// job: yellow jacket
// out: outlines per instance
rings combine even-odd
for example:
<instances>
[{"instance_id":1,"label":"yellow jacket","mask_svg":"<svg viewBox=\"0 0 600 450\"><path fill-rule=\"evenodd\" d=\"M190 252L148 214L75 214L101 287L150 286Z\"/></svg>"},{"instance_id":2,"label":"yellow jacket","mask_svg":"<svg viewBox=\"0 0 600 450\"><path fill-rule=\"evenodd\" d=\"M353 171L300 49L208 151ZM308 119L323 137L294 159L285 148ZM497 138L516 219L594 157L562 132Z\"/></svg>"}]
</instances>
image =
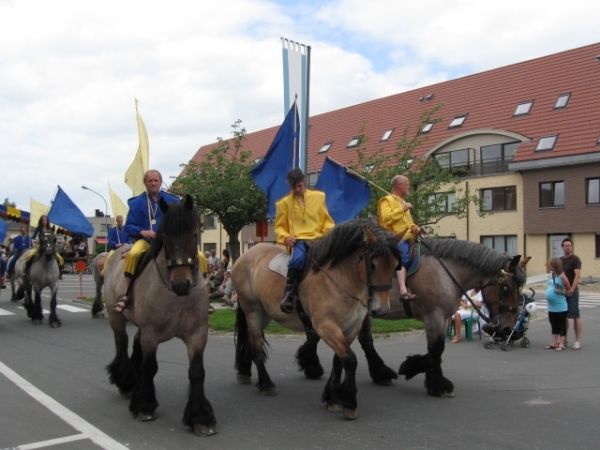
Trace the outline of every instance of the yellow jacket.
<instances>
[{"instance_id":1,"label":"yellow jacket","mask_svg":"<svg viewBox=\"0 0 600 450\"><path fill-rule=\"evenodd\" d=\"M277 237L278 244L284 244L285 237L294 236L301 240L313 240L323 236L336 225L328 212L325 202L325 194L321 191L306 189L304 196L305 204L305 208L302 207L300 201L296 199L292 191L287 195L276 202L276 217L274 231Z\"/></svg>"},{"instance_id":2,"label":"yellow jacket","mask_svg":"<svg viewBox=\"0 0 600 450\"><path fill-rule=\"evenodd\" d=\"M395 233L401 233L406 230L403 240L411 239L413 236L411 229L414 224L410 211L411 210L404 211L403 206L403 201L397 195L388 195L380 199L378 206L379 223L384 228Z\"/></svg>"}]
</instances>

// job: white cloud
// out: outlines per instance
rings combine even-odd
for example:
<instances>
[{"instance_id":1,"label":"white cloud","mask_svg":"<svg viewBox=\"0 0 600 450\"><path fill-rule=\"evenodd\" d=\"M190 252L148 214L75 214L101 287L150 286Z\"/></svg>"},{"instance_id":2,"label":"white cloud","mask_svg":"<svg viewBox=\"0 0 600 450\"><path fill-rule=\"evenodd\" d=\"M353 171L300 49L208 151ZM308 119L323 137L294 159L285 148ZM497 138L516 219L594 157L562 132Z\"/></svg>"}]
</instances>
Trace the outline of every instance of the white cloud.
<instances>
[{"instance_id":1,"label":"white cloud","mask_svg":"<svg viewBox=\"0 0 600 450\"><path fill-rule=\"evenodd\" d=\"M592 43L597 39L594 21L600 7L577 0L568 3L508 1L496 6L488 2L433 0L425 4L372 0L308 1L292 5L289 1L229 0L214 2L116 0L94 3L71 0L0 0L0 161L2 169L1 200L8 198L28 210L30 197L49 204L58 183L88 216L105 205L98 197L79 188L83 184L99 192L108 200L107 182L126 200L130 192L122 178L138 147L134 98L139 99L139 109L150 136L150 165L161 170L167 182L200 146L230 136L230 124L241 118L248 133L279 124L283 118L283 82L280 39L281 35L312 46L311 87L311 114L317 114L470 73Z\"/></svg>"}]
</instances>

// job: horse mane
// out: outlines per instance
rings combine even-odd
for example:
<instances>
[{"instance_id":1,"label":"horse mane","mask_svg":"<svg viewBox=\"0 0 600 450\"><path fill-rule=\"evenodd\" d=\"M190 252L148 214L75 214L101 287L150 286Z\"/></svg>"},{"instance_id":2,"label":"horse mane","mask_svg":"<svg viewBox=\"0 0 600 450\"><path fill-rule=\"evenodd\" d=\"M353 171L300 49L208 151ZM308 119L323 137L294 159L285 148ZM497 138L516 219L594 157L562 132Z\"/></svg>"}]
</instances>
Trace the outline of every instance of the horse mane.
<instances>
[{"instance_id":1,"label":"horse mane","mask_svg":"<svg viewBox=\"0 0 600 450\"><path fill-rule=\"evenodd\" d=\"M499 252L482 244L456 239L432 238L426 238L421 249L422 254L434 256L440 259L447 258L462 263L483 274L489 276L493 276L498 274L499 270L503 269L506 263L513 258L505 252ZM517 282L521 287L525 282L526 278L524 268L518 264L514 274Z\"/></svg>"},{"instance_id":2,"label":"horse mane","mask_svg":"<svg viewBox=\"0 0 600 450\"><path fill-rule=\"evenodd\" d=\"M182 235L187 233L194 229L199 227L199 220L194 209L190 210L186 208L184 202L175 202L170 204L167 211L163 214L159 228L148 252L147 253L150 258L156 258L159 254L163 246L163 235Z\"/></svg>"},{"instance_id":3,"label":"horse mane","mask_svg":"<svg viewBox=\"0 0 600 450\"><path fill-rule=\"evenodd\" d=\"M386 230L370 219L355 219L340 224L336 226L325 236L316 240L310 245L309 256L314 260L313 271L318 272L319 268L331 262L331 267L335 267L356 252L356 251L365 247L365 228L369 228L375 235L377 239L376 243L370 249L372 253L373 257L382 257L389 258L393 257L400 261L399 251L394 239L394 235Z\"/></svg>"}]
</instances>

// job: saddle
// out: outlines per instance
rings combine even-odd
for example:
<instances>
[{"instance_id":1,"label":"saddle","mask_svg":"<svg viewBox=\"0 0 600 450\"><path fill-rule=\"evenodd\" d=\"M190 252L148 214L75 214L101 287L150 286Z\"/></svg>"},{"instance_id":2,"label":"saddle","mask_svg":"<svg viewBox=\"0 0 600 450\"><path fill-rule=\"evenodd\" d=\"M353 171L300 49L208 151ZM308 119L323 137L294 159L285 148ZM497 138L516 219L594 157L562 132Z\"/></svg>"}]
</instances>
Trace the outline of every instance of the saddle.
<instances>
[{"instance_id":1,"label":"saddle","mask_svg":"<svg viewBox=\"0 0 600 450\"><path fill-rule=\"evenodd\" d=\"M407 277L408 277L415 273L418 269L420 265L421 248L420 243L416 242L417 241L411 239L409 242L409 253L410 257L409 262L409 266L407 270Z\"/></svg>"}]
</instances>

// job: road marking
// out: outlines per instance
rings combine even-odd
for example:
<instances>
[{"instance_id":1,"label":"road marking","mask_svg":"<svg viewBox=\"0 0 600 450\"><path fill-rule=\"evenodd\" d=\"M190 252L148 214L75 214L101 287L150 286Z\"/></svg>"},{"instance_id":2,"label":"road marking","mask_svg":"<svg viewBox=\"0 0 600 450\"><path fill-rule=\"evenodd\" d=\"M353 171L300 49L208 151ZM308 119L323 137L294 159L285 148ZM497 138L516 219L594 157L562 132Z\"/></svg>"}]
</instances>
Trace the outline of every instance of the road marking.
<instances>
[{"instance_id":1,"label":"road marking","mask_svg":"<svg viewBox=\"0 0 600 450\"><path fill-rule=\"evenodd\" d=\"M76 435L44 441L29 444L19 445L17 450L26 450L35 449L57 445L64 443L77 441L79 440L88 439L88 436L83 434Z\"/></svg>"},{"instance_id":2,"label":"road marking","mask_svg":"<svg viewBox=\"0 0 600 450\"><path fill-rule=\"evenodd\" d=\"M97 445L106 450L128 450L128 447L119 443L80 417L34 386L7 366L0 361L0 372L7 378L38 402L48 409L58 417L81 433ZM28 447L31 448L40 448L38 447Z\"/></svg>"},{"instance_id":3,"label":"road marking","mask_svg":"<svg viewBox=\"0 0 600 450\"><path fill-rule=\"evenodd\" d=\"M82 312L89 312L89 309L85 309L80 307L77 307L69 305L64 305L60 304L62 305L57 305L57 309L65 310L71 312L75 313Z\"/></svg>"},{"instance_id":4,"label":"road marking","mask_svg":"<svg viewBox=\"0 0 600 450\"><path fill-rule=\"evenodd\" d=\"M14 315L16 314L10 311L6 310L0 308L0 316L3 315Z\"/></svg>"}]
</instances>

